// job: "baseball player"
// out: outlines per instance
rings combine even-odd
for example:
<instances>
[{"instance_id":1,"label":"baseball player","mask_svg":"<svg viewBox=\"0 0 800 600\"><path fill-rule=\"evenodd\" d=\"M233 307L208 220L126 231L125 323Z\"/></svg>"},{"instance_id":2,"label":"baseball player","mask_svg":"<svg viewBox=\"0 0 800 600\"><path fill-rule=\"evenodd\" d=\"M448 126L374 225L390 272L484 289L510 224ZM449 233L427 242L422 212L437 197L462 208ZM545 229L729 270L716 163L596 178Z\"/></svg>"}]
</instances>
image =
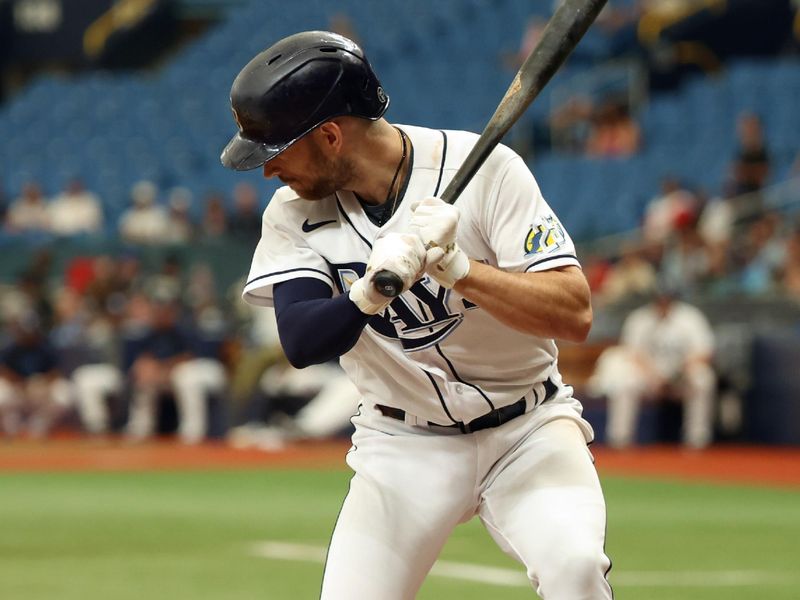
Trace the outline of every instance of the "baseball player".
<instances>
[{"instance_id":1,"label":"baseball player","mask_svg":"<svg viewBox=\"0 0 800 600\"><path fill-rule=\"evenodd\" d=\"M607 599L613 597L606 576L611 564L604 551L606 515L603 496L587 445L594 433L558 372L555 339L584 340L592 322L589 292L570 238L541 195L536 182L520 157L499 145L453 207L437 198L476 141L476 134L389 124L383 117L390 101L359 46L337 34L311 31L288 36L252 59L237 76L230 91L232 108L239 130L220 156L224 165L237 171L262 167L264 175L284 182L267 207L244 295L251 304L275 307L281 341L292 364L301 367L338 358L362 397L347 462L354 474L332 536L322 583L322 599L413 599L453 528L477 515L501 548L524 564L533 587L546 600ZM375 272L386 269L403 279L405 292L392 300L378 294L373 284Z\"/></svg>"},{"instance_id":2,"label":"baseball player","mask_svg":"<svg viewBox=\"0 0 800 600\"><path fill-rule=\"evenodd\" d=\"M607 442L613 448L626 448L635 441L635 430L642 401L666 398L678 399L684 404L683 427L683 442L688 447L698 449L708 446L712 440L715 390L717 381L713 366L714 334L708 319L697 307L679 300L676 290L661 282L652 301L630 313L623 323L619 344L605 349L599 358L588 384L594 393L606 396L608 401Z\"/></svg>"}]
</instances>

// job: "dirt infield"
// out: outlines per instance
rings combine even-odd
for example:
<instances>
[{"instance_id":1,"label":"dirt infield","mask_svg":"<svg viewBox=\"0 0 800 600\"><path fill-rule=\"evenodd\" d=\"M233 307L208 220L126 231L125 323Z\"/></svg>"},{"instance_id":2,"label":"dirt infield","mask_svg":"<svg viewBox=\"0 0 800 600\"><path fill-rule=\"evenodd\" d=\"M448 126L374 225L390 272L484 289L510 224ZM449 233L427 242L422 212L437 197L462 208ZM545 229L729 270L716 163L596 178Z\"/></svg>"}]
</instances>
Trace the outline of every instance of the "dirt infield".
<instances>
[{"instance_id":1,"label":"dirt infield","mask_svg":"<svg viewBox=\"0 0 800 600\"><path fill-rule=\"evenodd\" d=\"M153 442L134 444L117 440L56 439L45 441L33 441L21 440L10 443L0 444L0 472L85 471L130 471L161 470L283 468L344 468L344 456L350 445L345 441L317 442L292 445L283 450L267 452L255 449L235 449L223 443L211 443L189 446L167 439Z\"/></svg>"},{"instance_id":2,"label":"dirt infield","mask_svg":"<svg viewBox=\"0 0 800 600\"><path fill-rule=\"evenodd\" d=\"M701 451L686 450L680 447L668 446L652 446L625 451L617 451L604 448L592 449L596 459L596 463L601 473L734 483L740 483L800 487L800 448L774 448L751 446L720 446Z\"/></svg>"},{"instance_id":3,"label":"dirt infield","mask_svg":"<svg viewBox=\"0 0 800 600\"><path fill-rule=\"evenodd\" d=\"M185 446L168 439L144 444L130 444L115 439L91 440L80 438L59 438L46 441L17 440L0 442L0 472L115 471L212 469L321 468L345 469L344 456L349 447L348 441L308 442L269 452L253 449L236 449L221 443ZM720 446L699 452L672 446L650 446L626 451L615 451L600 447L591 447L601 474L621 475L783 486L800 487L800 448L773 448L746 446Z\"/></svg>"}]
</instances>

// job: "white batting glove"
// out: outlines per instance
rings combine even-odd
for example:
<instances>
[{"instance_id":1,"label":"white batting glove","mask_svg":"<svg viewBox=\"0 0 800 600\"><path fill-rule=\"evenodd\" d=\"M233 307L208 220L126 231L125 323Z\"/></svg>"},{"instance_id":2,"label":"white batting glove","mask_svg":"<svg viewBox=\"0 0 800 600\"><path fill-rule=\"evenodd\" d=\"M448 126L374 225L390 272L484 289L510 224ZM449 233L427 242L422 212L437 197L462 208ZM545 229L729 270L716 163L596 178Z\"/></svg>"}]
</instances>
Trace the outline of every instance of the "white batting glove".
<instances>
[{"instance_id":1,"label":"white batting glove","mask_svg":"<svg viewBox=\"0 0 800 600\"><path fill-rule=\"evenodd\" d=\"M469 259L456 243L456 236L460 213L456 207L435 197L428 197L412 204L411 231L418 234L427 251L426 260L426 272L445 288L452 288L457 281L467 276L470 268Z\"/></svg>"},{"instance_id":2,"label":"white batting glove","mask_svg":"<svg viewBox=\"0 0 800 600\"><path fill-rule=\"evenodd\" d=\"M403 283L403 289L407 290L419 279L424 271L426 256L426 251L418 235L411 234L389 233L375 242L368 262L365 275L352 284L349 293L350 300L354 302L359 309L366 314L376 314L382 312L393 300L382 295L374 288L374 275L383 270L389 271L399 276Z\"/></svg>"}]
</instances>

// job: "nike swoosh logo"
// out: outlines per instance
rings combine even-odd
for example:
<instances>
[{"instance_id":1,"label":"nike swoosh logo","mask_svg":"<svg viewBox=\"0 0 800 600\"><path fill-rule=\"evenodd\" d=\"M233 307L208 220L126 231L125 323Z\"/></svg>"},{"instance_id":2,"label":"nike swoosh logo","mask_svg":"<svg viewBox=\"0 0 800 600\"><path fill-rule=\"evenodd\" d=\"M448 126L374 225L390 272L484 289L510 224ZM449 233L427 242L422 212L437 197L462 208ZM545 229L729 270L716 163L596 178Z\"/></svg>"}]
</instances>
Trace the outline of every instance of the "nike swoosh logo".
<instances>
[{"instance_id":1,"label":"nike swoosh logo","mask_svg":"<svg viewBox=\"0 0 800 600\"><path fill-rule=\"evenodd\" d=\"M330 220L322 221L315 223L309 223L307 218L302 224L301 228L303 232L311 232L321 227L338 222L335 220Z\"/></svg>"}]
</instances>

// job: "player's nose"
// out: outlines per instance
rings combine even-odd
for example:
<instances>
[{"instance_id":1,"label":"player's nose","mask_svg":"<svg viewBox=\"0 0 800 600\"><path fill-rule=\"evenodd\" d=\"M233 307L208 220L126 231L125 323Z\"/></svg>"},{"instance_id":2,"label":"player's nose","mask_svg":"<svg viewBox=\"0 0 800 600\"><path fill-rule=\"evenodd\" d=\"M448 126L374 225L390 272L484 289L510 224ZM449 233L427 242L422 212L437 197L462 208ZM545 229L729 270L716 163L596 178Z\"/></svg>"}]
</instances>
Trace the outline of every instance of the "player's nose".
<instances>
[{"instance_id":1,"label":"player's nose","mask_svg":"<svg viewBox=\"0 0 800 600\"><path fill-rule=\"evenodd\" d=\"M271 160L267 162L263 165L263 173L264 177L268 179L277 176L279 172L279 168L278 157L276 157Z\"/></svg>"}]
</instances>

